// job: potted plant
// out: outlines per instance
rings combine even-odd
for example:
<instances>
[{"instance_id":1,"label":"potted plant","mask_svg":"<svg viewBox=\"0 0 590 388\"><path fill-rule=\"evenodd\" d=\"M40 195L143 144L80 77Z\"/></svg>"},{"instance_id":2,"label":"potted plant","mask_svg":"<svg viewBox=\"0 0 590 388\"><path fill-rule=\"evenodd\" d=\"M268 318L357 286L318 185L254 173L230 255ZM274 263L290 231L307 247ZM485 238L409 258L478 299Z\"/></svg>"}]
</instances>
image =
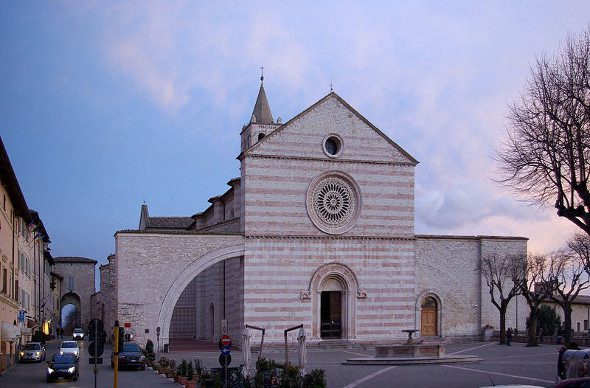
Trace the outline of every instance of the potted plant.
<instances>
[{"instance_id":1,"label":"potted plant","mask_svg":"<svg viewBox=\"0 0 590 388\"><path fill-rule=\"evenodd\" d=\"M188 365L186 361L187 360L182 359L181 363L178 366L176 370L176 374L175 381L183 386L187 380L187 371Z\"/></svg>"},{"instance_id":2,"label":"potted plant","mask_svg":"<svg viewBox=\"0 0 590 388\"><path fill-rule=\"evenodd\" d=\"M169 364L168 365L168 370L166 373L166 377L169 378L174 378L176 375L176 363L174 360L170 360Z\"/></svg>"},{"instance_id":3,"label":"potted plant","mask_svg":"<svg viewBox=\"0 0 590 388\"><path fill-rule=\"evenodd\" d=\"M193 364L190 360L187 366L187 372L186 376L187 380L185 383L185 388L196 388L197 381L194 380L195 377Z\"/></svg>"}]
</instances>

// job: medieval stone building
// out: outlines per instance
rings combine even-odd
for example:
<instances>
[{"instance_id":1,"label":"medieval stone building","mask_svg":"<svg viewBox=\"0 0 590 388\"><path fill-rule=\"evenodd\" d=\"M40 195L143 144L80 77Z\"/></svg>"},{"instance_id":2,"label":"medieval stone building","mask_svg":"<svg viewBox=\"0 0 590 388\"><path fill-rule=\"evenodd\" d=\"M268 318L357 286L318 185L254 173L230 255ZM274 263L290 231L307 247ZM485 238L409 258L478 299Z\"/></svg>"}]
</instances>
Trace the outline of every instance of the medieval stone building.
<instances>
[{"instance_id":1,"label":"medieval stone building","mask_svg":"<svg viewBox=\"0 0 590 388\"><path fill-rule=\"evenodd\" d=\"M119 322L131 323L131 330L140 342L160 337L160 347L175 338L219 339L222 320L226 320L230 336L238 343L245 323L267 329L265 342L281 342L284 329L303 323L311 341L336 340L367 342L402 339L404 329L419 329L421 336L442 338L479 335L484 325L498 326L498 312L492 305L480 270L482 256L495 252L526 254L527 238L518 237L460 236L434 236L416 235L414 229L415 200L414 177L417 161L333 91L284 124L273 118L262 83L251 119L241 130L240 177L229 180L227 192L209 199L210 205L205 211L184 217L152 217L143 204L138 230L119 230L115 236L116 252L104 269L109 275L108 291ZM524 329L525 303L510 305L507 325Z\"/></svg>"}]
</instances>

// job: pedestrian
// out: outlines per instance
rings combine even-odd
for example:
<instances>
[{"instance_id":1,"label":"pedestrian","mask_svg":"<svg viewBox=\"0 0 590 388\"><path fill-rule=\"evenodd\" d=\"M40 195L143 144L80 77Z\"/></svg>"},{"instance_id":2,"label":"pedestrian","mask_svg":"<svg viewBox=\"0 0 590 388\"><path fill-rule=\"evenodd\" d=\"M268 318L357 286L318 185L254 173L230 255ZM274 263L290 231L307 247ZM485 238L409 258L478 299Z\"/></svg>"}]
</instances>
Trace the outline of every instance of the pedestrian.
<instances>
[{"instance_id":1,"label":"pedestrian","mask_svg":"<svg viewBox=\"0 0 590 388\"><path fill-rule=\"evenodd\" d=\"M512 338L513 333L512 328L508 328L507 332L506 333L507 346L511 346Z\"/></svg>"},{"instance_id":2,"label":"pedestrian","mask_svg":"<svg viewBox=\"0 0 590 388\"><path fill-rule=\"evenodd\" d=\"M566 346L562 345L559 350L557 366L558 375L561 380L562 378L562 380L566 378L566 371L565 366L563 362L563 356L566 350Z\"/></svg>"}]
</instances>

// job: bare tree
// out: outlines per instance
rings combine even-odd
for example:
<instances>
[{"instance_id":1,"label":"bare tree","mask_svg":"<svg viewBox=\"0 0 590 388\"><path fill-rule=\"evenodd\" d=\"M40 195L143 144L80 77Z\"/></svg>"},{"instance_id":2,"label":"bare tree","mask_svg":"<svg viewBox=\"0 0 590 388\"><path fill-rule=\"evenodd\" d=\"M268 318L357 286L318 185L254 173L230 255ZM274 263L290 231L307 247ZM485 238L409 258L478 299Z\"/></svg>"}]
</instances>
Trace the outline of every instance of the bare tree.
<instances>
[{"instance_id":1,"label":"bare tree","mask_svg":"<svg viewBox=\"0 0 590 388\"><path fill-rule=\"evenodd\" d=\"M519 282L520 290L526 301L529 307L530 313L529 317L527 346L538 346L537 333L538 314L540 304L550 296L553 290L550 283L546 282L547 264L547 259L545 255L536 254L532 254L527 256L525 260L520 260L521 271L524 275Z\"/></svg>"},{"instance_id":2,"label":"bare tree","mask_svg":"<svg viewBox=\"0 0 590 388\"><path fill-rule=\"evenodd\" d=\"M560 52L554 58L548 58L544 55L537 59L531 69L530 77L519 99L510 106L508 134L499 151L501 182L518 194L539 205L554 204L558 215L568 219L590 235L590 193L588 186L590 155L590 28L577 36L569 36Z\"/></svg>"},{"instance_id":3,"label":"bare tree","mask_svg":"<svg viewBox=\"0 0 590 388\"><path fill-rule=\"evenodd\" d=\"M559 250L551 254L547 281L552 284L553 293L548 297L563 309L564 326L565 332L564 339L567 346L571 341L571 317L572 311L571 306L574 301L580 292L590 287L590 281L585 260L588 256L590 245L590 241L587 235L577 234L568 240L567 247Z\"/></svg>"},{"instance_id":4,"label":"bare tree","mask_svg":"<svg viewBox=\"0 0 590 388\"><path fill-rule=\"evenodd\" d=\"M526 260L521 257L507 254L493 253L482 256L482 271L490 296L492 304L499 310L500 318L500 345L506 342L505 336L506 332L506 314L509 303L513 298L521 293L519 285L523 274L521 261Z\"/></svg>"}]
</instances>

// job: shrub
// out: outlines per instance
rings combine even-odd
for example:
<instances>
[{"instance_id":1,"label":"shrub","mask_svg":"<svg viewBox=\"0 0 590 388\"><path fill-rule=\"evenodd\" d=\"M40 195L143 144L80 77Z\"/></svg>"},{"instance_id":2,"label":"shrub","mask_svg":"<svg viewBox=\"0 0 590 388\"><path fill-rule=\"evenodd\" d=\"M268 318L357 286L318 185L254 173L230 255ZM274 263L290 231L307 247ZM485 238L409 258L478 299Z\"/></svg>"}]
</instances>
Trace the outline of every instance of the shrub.
<instances>
[{"instance_id":1,"label":"shrub","mask_svg":"<svg viewBox=\"0 0 590 388\"><path fill-rule=\"evenodd\" d=\"M327 386L327 382L325 378L325 371L322 369L314 369L303 377L303 388L324 388Z\"/></svg>"},{"instance_id":2,"label":"shrub","mask_svg":"<svg viewBox=\"0 0 590 388\"><path fill-rule=\"evenodd\" d=\"M189 361L188 365L187 366L187 371L186 376L188 381L192 381L194 378L194 369L192 361Z\"/></svg>"},{"instance_id":3,"label":"shrub","mask_svg":"<svg viewBox=\"0 0 590 388\"><path fill-rule=\"evenodd\" d=\"M538 323L537 330L545 335L554 335L559 329L561 325L561 318L557 313L554 308L546 305L542 305L539 309L538 314Z\"/></svg>"},{"instance_id":4,"label":"shrub","mask_svg":"<svg viewBox=\"0 0 590 388\"><path fill-rule=\"evenodd\" d=\"M165 357L161 357L158 363L160 367L165 368L169 366L169 364L170 360Z\"/></svg>"},{"instance_id":5,"label":"shrub","mask_svg":"<svg viewBox=\"0 0 590 388\"><path fill-rule=\"evenodd\" d=\"M143 353L145 357L148 362L148 364L152 364L155 359L156 356L154 352L154 345L152 341L148 339L146 345L145 350L144 348Z\"/></svg>"},{"instance_id":6,"label":"shrub","mask_svg":"<svg viewBox=\"0 0 590 388\"><path fill-rule=\"evenodd\" d=\"M202 363L199 359L195 359L194 368L194 369L195 374L199 380L201 380L203 379L203 375L205 371L205 370L202 365Z\"/></svg>"},{"instance_id":7,"label":"shrub","mask_svg":"<svg viewBox=\"0 0 590 388\"><path fill-rule=\"evenodd\" d=\"M178 366L176 370L177 375L180 376L186 377L187 375L188 364L187 364L186 360L182 359L182 361Z\"/></svg>"}]
</instances>

